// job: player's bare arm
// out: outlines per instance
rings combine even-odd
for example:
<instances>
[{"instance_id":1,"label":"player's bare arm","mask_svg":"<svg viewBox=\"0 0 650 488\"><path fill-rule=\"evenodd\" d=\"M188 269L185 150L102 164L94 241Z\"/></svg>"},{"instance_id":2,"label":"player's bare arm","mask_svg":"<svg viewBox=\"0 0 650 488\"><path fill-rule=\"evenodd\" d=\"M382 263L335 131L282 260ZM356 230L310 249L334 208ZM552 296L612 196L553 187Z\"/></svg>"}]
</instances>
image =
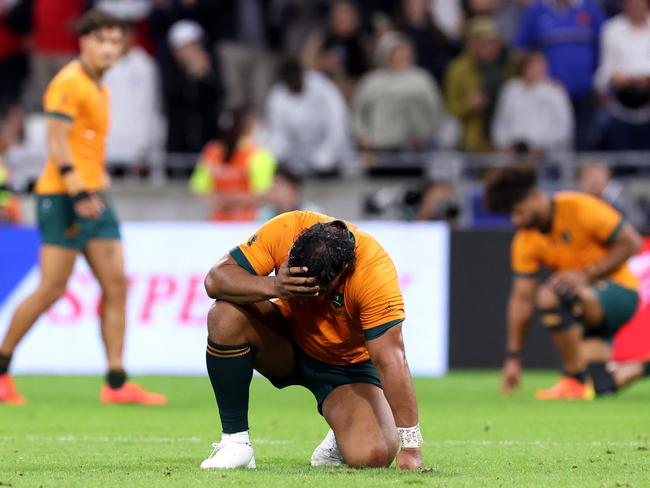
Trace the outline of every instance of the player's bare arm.
<instances>
[{"instance_id":1,"label":"player's bare arm","mask_svg":"<svg viewBox=\"0 0 650 488\"><path fill-rule=\"evenodd\" d=\"M55 118L49 118L47 126L47 143L49 155L59 168L65 184L68 194L72 196L74 200L74 208L76 213L81 217L90 219L95 218L103 211L103 205L100 199L95 195L86 193L81 180L74 170L72 152L68 142L67 137L72 125L72 121Z\"/></svg>"},{"instance_id":2,"label":"player's bare arm","mask_svg":"<svg viewBox=\"0 0 650 488\"><path fill-rule=\"evenodd\" d=\"M395 326L379 337L366 342L370 356L378 372L386 398L390 406L397 426L400 433L400 441L402 445L396 460L398 469L418 469L422 467L421 438L418 428L405 433L405 429L417 427L419 422L415 391L405 354L401 330L401 326Z\"/></svg>"},{"instance_id":3,"label":"player's bare arm","mask_svg":"<svg viewBox=\"0 0 650 488\"><path fill-rule=\"evenodd\" d=\"M503 368L502 385L502 391L507 394L520 386L521 370L521 354L535 308L535 296L539 283L536 279L515 277L513 283L508 304L507 353Z\"/></svg>"},{"instance_id":4,"label":"player's bare arm","mask_svg":"<svg viewBox=\"0 0 650 488\"><path fill-rule=\"evenodd\" d=\"M207 293L211 298L228 301L239 304L255 303L273 298L313 297L318 295L319 287L314 284L316 280L305 275L309 271L305 267L295 267L289 268L286 262L279 269L276 276L261 276L253 275L243 268L228 254L221 258L210 270L205 279L205 288Z\"/></svg>"},{"instance_id":5,"label":"player's bare arm","mask_svg":"<svg viewBox=\"0 0 650 488\"><path fill-rule=\"evenodd\" d=\"M633 226L626 222L612 244L607 255L599 262L592 264L584 269L574 270L567 270L556 273L550 280L550 284L560 293L576 294L582 287L600 279L608 276L618 269L630 258L639 252L642 247L642 238Z\"/></svg>"}]
</instances>

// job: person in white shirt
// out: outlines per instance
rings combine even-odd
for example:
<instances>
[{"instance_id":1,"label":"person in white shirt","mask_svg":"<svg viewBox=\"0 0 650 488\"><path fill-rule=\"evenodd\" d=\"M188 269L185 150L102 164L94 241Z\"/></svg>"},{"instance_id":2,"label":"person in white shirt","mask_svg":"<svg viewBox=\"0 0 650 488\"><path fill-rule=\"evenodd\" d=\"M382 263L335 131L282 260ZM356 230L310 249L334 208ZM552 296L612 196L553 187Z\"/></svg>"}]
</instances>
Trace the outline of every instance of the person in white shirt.
<instances>
[{"instance_id":1,"label":"person in white shirt","mask_svg":"<svg viewBox=\"0 0 650 488\"><path fill-rule=\"evenodd\" d=\"M560 84L555 82L548 77L548 67L544 55L538 52L527 54L522 64L521 76L508 82L500 95L491 129L491 133L494 144L502 150L509 150L516 146L524 145L532 151L569 150L573 136L573 118L570 100L566 91Z\"/></svg>"},{"instance_id":2,"label":"person in white shirt","mask_svg":"<svg viewBox=\"0 0 650 488\"><path fill-rule=\"evenodd\" d=\"M601 43L601 60L595 79L595 87L607 101L605 110L608 116L604 126L602 148L609 150L650 150L650 10L647 0L624 0L622 13L607 21L603 27Z\"/></svg>"},{"instance_id":3,"label":"person in white shirt","mask_svg":"<svg viewBox=\"0 0 650 488\"><path fill-rule=\"evenodd\" d=\"M160 105L160 84L156 63L146 51L133 43L133 32L129 28L126 38L124 54L106 74L105 81L110 90L111 123L107 143L107 164L121 167L126 170L149 166L155 166L160 163L163 144L164 120Z\"/></svg>"},{"instance_id":4,"label":"person in white shirt","mask_svg":"<svg viewBox=\"0 0 650 488\"><path fill-rule=\"evenodd\" d=\"M389 32L381 37L375 53L377 68L366 74L359 84L352 105L354 131L360 146L371 150L388 151L418 150L426 149L432 145L435 132L439 125L444 114L442 98L437 84L429 73L415 65L413 49L409 41L397 32Z\"/></svg>"},{"instance_id":5,"label":"person in white shirt","mask_svg":"<svg viewBox=\"0 0 650 488\"><path fill-rule=\"evenodd\" d=\"M349 136L348 112L343 98L334 83L320 73L313 71L304 72L300 62L294 58L288 58L282 64L279 74L279 80L271 90L267 103L267 112L262 138L264 144L278 160L283 161L289 169L299 175L333 176L343 169L342 165L350 161L351 155Z\"/></svg>"}]
</instances>

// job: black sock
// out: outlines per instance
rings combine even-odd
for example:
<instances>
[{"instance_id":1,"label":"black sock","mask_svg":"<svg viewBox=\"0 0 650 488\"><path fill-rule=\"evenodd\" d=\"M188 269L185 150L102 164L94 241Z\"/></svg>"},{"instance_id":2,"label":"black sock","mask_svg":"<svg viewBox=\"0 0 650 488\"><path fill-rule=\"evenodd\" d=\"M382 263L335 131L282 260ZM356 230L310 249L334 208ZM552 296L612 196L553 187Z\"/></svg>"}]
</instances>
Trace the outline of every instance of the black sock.
<instances>
[{"instance_id":1,"label":"black sock","mask_svg":"<svg viewBox=\"0 0 650 488\"><path fill-rule=\"evenodd\" d=\"M246 344L234 346L216 344L208 339L206 358L207 369L218 406L223 433L230 434L248 430L249 388L253 372L253 360L250 345Z\"/></svg>"},{"instance_id":2,"label":"black sock","mask_svg":"<svg viewBox=\"0 0 650 488\"><path fill-rule=\"evenodd\" d=\"M581 372L577 373L569 373L568 371L564 370L564 375L568 377L570 377L584 384L587 378L587 375L585 369Z\"/></svg>"},{"instance_id":3,"label":"black sock","mask_svg":"<svg viewBox=\"0 0 650 488\"><path fill-rule=\"evenodd\" d=\"M125 383L127 378L126 374L124 370L110 370L106 377L106 381L110 387L110 388L115 389L121 388Z\"/></svg>"},{"instance_id":4,"label":"black sock","mask_svg":"<svg viewBox=\"0 0 650 488\"><path fill-rule=\"evenodd\" d=\"M589 375L592 379L595 391L597 395L601 395L612 394L616 392L618 388L612 374L607 369L605 363L590 363L588 366L588 371Z\"/></svg>"},{"instance_id":5,"label":"black sock","mask_svg":"<svg viewBox=\"0 0 650 488\"><path fill-rule=\"evenodd\" d=\"M7 355L0 353L0 375L5 374L8 372L12 357L12 355Z\"/></svg>"},{"instance_id":6,"label":"black sock","mask_svg":"<svg viewBox=\"0 0 650 488\"><path fill-rule=\"evenodd\" d=\"M649 377L650 377L650 361L648 361L643 363L644 372L644 376Z\"/></svg>"}]
</instances>

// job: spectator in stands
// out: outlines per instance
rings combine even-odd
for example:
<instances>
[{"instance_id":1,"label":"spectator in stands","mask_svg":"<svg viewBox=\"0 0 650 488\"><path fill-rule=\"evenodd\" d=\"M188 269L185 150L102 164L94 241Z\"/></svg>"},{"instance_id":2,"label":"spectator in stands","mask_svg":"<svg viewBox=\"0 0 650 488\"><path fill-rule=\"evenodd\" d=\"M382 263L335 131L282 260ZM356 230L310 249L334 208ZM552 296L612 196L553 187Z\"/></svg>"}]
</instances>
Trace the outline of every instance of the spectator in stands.
<instances>
[{"instance_id":1,"label":"spectator in stands","mask_svg":"<svg viewBox=\"0 0 650 488\"><path fill-rule=\"evenodd\" d=\"M431 0L430 4L432 19L437 28L445 34L447 38L453 41L458 41L462 38L463 22L463 17L462 0Z\"/></svg>"},{"instance_id":2,"label":"spectator in stands","mask_svg":"<svg viewBox=\"0 0 650 488\"><path fill-rule=\"evenodd\" d=\"M171 152L198 152L217 132L217 121L221 103L221 85L215 62L209 51L204 44L204 32L197 22L187 20L181 20L174 24L169 32L168 40L175 61L163 73L163 93L168 124L167 150Z\"/></svg>"},{"instance_id":3,"label":"spectator in stands","mask_svg":"<svg viewBox=\"0 0 650 488\"><path fill-rule=\"evenodd\" d=\"M573 115L570 100L563 86L548 78L548 67L544 54L537 52L533 52L526 55L522 63L521 76L508 82L501 92L492 126L492 140L499 149L511 150L518 145L523 144L535 151L569 150L573 139Z\"/></svg>"},{"instance_id":4,"label":"spectator in stands","mask_svg":"<svg viewBox=\"0 0 650 488\"><path fill-rule=\"evenodd\" d=\"M10 222L15 223L20 221L20 202L11 185L11 176L8 168L3 160L3 156L10 147L17 142L22 129L23 119L23 111L18 105L2 104L0 107L0 224Z\"/></svg>"},{"instance_id":5,"label":"spectator in stands","mask_svg":"<svg viewBox=\"0 0 650 488\"><path fill-rule=\"evenodd\" d=\"M350 100L357 80L369 69L367 54L364 40L361 30L359 15L355 5L349 0L336 0L330 8L328 25L324 31L315 31L309 38L302 51L302 57L304 64L325 74L335 82L347 100Z\"/></svg>"},{"instance_id":6,"label":"spectator in stands","mask_svg":"<svg viewBox=\"0 0 650 488\"><path fill-rule=\"evenodd\" d=\"M160 81L156 63L144 49L134 45L134 30L129 27L125 33L124 53L121 57L106 74L105 81L110 90L111 125L107 142L107 164L115 169L138 173L160 162L162 149L164 124L160 103Z\"/></svg>"},{"instance_id":7,"label":"spectator in stands","mask_svg":"<svg viewBox=\"0 0 650 488\"><path fill-rule=\"evenodd\" d=\"M563 83L570 95L574 112L575 128L575 147L579 150L586 150L593 146L594 109L593 84L593 77L598 61L598 48L600 31L604 18L602 11L594 0L535 0L524 12L521 17L515 43L518 48L524 50L539 50L544 53L549 63L551 76Z\"/></svg>"},{"instance_id":8,"label":"spectator in stands","mask_svg":"<svg viewBox=\"0 0 650 488\"><path fill-rule=\"evenodd\" d=\"M609 98L605 110L607 119L604 125L602 146L605 150L650 150L650 10L647 0L625 0L623 13L607 21L604 26L602 34L602 56L595 83L599 92Z\"/></svg>"},{"instance_id":9,"label":"spectator in stands","mask_svg":"<svg viewBox=\"0 0 650 488\"><path fill-rule=\"evenodd\" d=\"M203 150L189 182L191 193L202 196L211 209L211 221L249 221L256 219L256 205L253 197L267 191L271 185L275 168L275 161L270 152L254 142L252 137L256 126L256 118L253 112L246 108L223 111L219 119L220 133L217 139L208 143Z\"/></svg>"},{"instance_id":10,"label":"spectator in stands","mask_svg":"<svg viewBox=\"0 0 650 488\"><path fill-rule=\"evenodd\" d=\"M355 134L361 148L377 151L423 150L431 147L435 130L438 126L443 115L442 101L437 84L429 73L415 65L413 49L409 41L399 33L389 32L380 39L375 54L375 60L378 67L366 75L360 82L353 101L353 121Z\"/></svg>"},{"instance_id":11,"label":"spectator in stands","mask_svg":"<svg viewBox=\"0 0 650 488\"><path fill-rule=\"evenodd\" d=\"M431 9L432 5L429 0L404 0L397 24L400 29L413 45L416 57L416 62L418 66L425 69L435 78L437 82L442 83L445 70L449 61L459 53L459 45L451 40L434 24Z\"/></svg>"},{"instance_id":12,"label":"spectator in stands","mask_svg":"<svg viewBox=\"0 0 650 488\"><path fill-rule=\"evenodd\" d=\"M465 11L467 18L471 18L477 16L489 16L495 23L499 32L505 40L509 42L515 34L520 15L525 7L532 2L530 0L463 0Z\"/></svg>"},{"instance_id":13,"label":"spectator in stands","mask_svg":"<svg viewBox=\"0 0 650 488\"><path fill-rule=\"evenodd\" d=\"M494 23L488 17L476 17L469 22L467 29L467 44L466 51L454 60L449 66L445 80L445 92L448 111L459 119L463 127L462 148L467 151L480 152L491 151L493 147L490 138L490 125L499 92L512 71L512 62Z\"/></svg>"},{"instance_id":14,"label":"spectator in stands","mask_svg":"<svg viewBox=\"0 0 650 488\"><path fill-rule=\"evenodd\" d=\"M324 177L337 175L341 169L341 165L347 162L350 157L347 108L344 99L334 83L320 73L313 71L304 72L300 62L296 58L290 57L283 61L280 67L278 81L271 90L268 100L264 131L265 144L278 160L284 161L291 170L302 176L308 174Z\"/></svg>"},{"instance_id":15,"label":"spectator in stands","mask_svg":"<svg viewBox=\"0 0 650 488\"><path fill-rule=\"evenodd\" d=\"M624 185L617 181L612 179L612 173L610 167L603 161L594 160L596 161L587 161L581 164L578 169L576 181L578 190L587 193L604 200L611 204L621 212L625 217L629 221L636 227L645 225L643 213L640 208L639 204L632 199L629 193Z\"/></svg>"},{"instance_id":16,"label":"spectator in stands","mask_svg":"<svg viewBox=\"0 0 650 488\"><path fill-rule=\"evenodd\" d=\"M19 100L22 94L23 86L28 73L28 61L25 42L25 35L29 30L31 22L31 11L26 7L27 3L14 0L0 0L0 103Z\"/></svg>"},{"instance_id":17,"label":"spectator in stands","mask_svg":"<svg viewBox=\"0 0 650 488\"><path fill-rule=\"evenodd\" d=\"M71 60L75 57L78 51L78 43L75 31L75 23L85 9L87 0L33 0L32 60L31 73L33 85L30 103L30 108L40 110L43 95L47 86L55 74Z\"/></svg>"},{"instance_id":18,"label":"spectator in stands","mask_svg":"<svg viewBox=\"0 0 650 488\"><path fill-rule=\"evenodd\" d=\"M273 81L276 53L280 46L280 32L272 21L274 17L272 12L273 0L219 1L219 17L215 19L219 27L219 39L218 50L226 93L225 105L229 108L250 105L259 112L263 111L265 101Z\"/></svg>"}]
</instances>

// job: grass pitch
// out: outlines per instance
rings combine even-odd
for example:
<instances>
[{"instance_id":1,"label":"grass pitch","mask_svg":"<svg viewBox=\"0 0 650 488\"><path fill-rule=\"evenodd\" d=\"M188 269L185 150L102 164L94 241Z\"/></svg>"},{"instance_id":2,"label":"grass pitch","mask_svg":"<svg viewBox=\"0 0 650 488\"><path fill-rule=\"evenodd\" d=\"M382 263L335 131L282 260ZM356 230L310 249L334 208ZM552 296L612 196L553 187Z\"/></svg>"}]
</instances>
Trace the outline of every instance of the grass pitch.
<instances>
[{"instance_id":1,"label":"grass pitch","mask_svg":"<svg viewBox=\"0 0 650 488\"><path fill-rule=\"evenodd\" d=\"M309 456L326 432L326 425L315 410L315 402L308 392L297 387L277 391L265 379L254 379L251 398L251 425L258 469L253 471L202 472L197 466L210 452L210 442L218 439L218 416L207 378L155 377L140 379L147 387L170 394L170 405L160 408L100 405L97 400L101 379L90 377L17 377L17 384L31 402L25 407L0 405L0 487L57 487L288 486L312 487L385 486L541 486L650 487L650 381L639 383L615 398L588 402L541 403L532 399L534 388L550 384L555 376L547 373L527 373L523 392L507 399L498 395L499 373L451 373L443 379L416 379L425 445L425 473L403 473L393 470L353 470L346 468L310 468Z\"/></svg>"}]
</instances>

